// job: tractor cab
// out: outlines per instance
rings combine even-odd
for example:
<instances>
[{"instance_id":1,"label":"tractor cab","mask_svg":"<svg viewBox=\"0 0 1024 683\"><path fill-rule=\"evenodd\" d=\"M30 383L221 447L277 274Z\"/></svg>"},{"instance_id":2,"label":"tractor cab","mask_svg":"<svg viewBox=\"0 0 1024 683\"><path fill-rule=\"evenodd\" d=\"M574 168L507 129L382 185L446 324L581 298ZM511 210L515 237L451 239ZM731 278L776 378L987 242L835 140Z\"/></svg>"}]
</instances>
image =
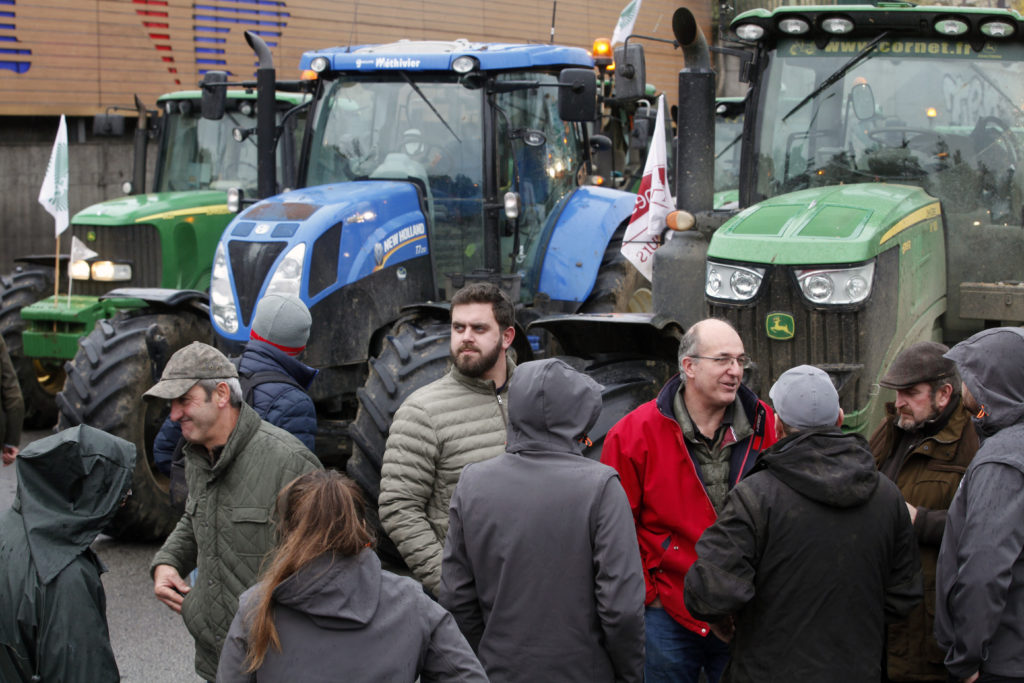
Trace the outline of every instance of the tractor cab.
<instances>
[{"instance_id":1,"label":"tractor cab","mask_svg":"<svg viewBox=\"0 0 1024 683\"><path fill-rule=\"evenodd\" d=\"M322 68L303 186L365 180L399 180L413 183L422 198L427 230L433 242L435 280L443 290L449 275L487 268L508 273L519 272L532 299L535 255L545 225L559 201L589 175L586 126L559 116L558 66L590 66L582 49L545 47L509 49L459 42L404 42L358 49L345 53L316 53L303 61ZM528 52L545 53L550 67L533 68L523 56ZM428 68L427 61L444 59L443 68ZM450 55L464 53L448 68ZM394 54L417 55L404 59Z\"/></svg>"}]
</instances>

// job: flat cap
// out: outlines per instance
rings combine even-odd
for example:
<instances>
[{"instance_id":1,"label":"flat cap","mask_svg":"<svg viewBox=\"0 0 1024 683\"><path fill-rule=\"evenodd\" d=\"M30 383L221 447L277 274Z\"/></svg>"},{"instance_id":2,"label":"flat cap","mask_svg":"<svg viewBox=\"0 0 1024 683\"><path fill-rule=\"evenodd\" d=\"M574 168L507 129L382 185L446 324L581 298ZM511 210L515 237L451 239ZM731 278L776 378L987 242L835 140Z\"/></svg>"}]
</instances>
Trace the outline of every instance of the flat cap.
<instances>
[{"instance_id":1,"label":"flat cap","mask_svg":"<svg viewBox=\"0 0 1024 683\"><path fill-rule=\"evenodd\" d=\"M771 388L769 393L775 412L786 425L798 429L805 429L835 425L839 417L840 407L838 394L832 381L825 371L811 365L801 365L790 369L783 373Z\"/></svg>"},{"instance_id":2,"label":"flat cap","mask_svg":"<svg viewBox=\"0 0 1024 683\"><path fill-rule=\"evenodd\" d=\"M952 377L956 374L956 364L943 355L949 351L948 346L932 341L921 341L910 346L898 355L884 376L880 379L879 384L884 387L899 390L909 388L919 383Z\"/></svg>"},{"instance_id":3,"label":"flat cap","mask_svg":"<svg viewBox=\"0 0 1024 683\"><path fill-rule=\"evenodd\" d=\"M237 367L219 351L211 346L200 342L193 342L173 354L165 367L159 382L146 392L144 396L171 400L184 395L200 380L234 378L238 377Z\"/></svg>"}]
</instances>

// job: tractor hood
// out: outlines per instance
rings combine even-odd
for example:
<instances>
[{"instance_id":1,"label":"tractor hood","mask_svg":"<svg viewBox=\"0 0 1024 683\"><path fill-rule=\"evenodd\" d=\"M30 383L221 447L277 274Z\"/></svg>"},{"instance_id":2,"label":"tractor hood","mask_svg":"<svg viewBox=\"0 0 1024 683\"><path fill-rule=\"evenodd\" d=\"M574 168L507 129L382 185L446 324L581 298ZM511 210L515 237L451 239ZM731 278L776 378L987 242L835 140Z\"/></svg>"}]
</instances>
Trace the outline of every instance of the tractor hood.
<instances>
[{"instance_id":1,"label":"tractor hood","mask_svg":"<svg viewBox=\"0 0 1024 683\"><path fill-rule=\"evenodd\" d=\"M753 263L768 263L785 265L854 263L868 260L889 247L902 231L925 220L938 218L941 212L939 202L919 187L884 184L853 184L811 189L775 197L744 210L725 223L713 236L708 249L708 258Z\"/></svg>"},{"instance_id":2,"label":"tractor hood","mask_svg":"<svg viewBox=\"0 0 1024 683\"><path fill-rule=\"evenodd\" d=\"M229 213L226 203L226 192L217 190L154 193L128 196L92 205L78 212L71 220L71 224L98 225L120 225L165 220L180 215L223 215Z\"/></svg>"},{"instance_id":3,"label":"tractor hood","mask_svg":"<svg viewBox=\"0 0 1024 683\"><path fill-rule=\"evenodd\" d=\"M293 191L262 200L236 217L226 228L217 251L211 287L213 301L212 316L218 332L231 340L247 341L252 308L276 275L288 291L298 291L311 308L344 286L362 280L375 273L429 254L426 224L420 193L412 182L384 180L365 180L318 186ZM227 269L220 269L221 258Z\"/></svg>"}]
</instances>

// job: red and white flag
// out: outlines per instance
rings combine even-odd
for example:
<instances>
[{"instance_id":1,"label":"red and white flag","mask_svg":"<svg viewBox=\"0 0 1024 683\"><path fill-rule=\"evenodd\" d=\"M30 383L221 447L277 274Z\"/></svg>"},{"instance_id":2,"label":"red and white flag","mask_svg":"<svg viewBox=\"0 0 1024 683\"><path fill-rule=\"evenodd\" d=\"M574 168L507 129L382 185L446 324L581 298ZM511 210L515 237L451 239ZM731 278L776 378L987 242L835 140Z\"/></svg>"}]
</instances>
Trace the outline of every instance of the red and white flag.
<instances>
[{"instance_id":1,"label":"red and white flag","mask_svg":"<svg viewBox=\"0 0 1024 683\"><path fill-rule=\"evenodd\" d=\"M665 226L666 215L675 209L675 201L668 186L666 169L667 161L665 125L665 103L663 94L659 99L657 119L635 206L622 243L621 252L648 280L652 280L652 265L654 252L660 244L657 240Z\"/></svg>"}]
</instances>

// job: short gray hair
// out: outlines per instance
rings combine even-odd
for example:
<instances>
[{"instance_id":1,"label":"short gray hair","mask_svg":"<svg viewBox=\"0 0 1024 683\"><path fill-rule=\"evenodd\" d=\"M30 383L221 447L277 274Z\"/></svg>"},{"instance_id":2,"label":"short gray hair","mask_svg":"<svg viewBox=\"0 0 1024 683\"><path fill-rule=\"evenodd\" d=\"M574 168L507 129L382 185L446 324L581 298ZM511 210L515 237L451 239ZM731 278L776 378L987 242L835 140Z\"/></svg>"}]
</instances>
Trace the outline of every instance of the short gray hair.
<instances>
[{"instance_id":1,"label":"short gray hair","mask_svg":"<svg viewBox=\"0 0 1024 683\"><path fill-rule=\"evenodd\" d=\"M216 388L220 383L224 383L228 386L230 394L229 399L231 407L237 407L241 405L243 398L240 382L237 377L229 377L225 378L203 379L198 381L196 385L202 388L207 396L207 401L211 398Z\"/></svg>"}]
</instances>

